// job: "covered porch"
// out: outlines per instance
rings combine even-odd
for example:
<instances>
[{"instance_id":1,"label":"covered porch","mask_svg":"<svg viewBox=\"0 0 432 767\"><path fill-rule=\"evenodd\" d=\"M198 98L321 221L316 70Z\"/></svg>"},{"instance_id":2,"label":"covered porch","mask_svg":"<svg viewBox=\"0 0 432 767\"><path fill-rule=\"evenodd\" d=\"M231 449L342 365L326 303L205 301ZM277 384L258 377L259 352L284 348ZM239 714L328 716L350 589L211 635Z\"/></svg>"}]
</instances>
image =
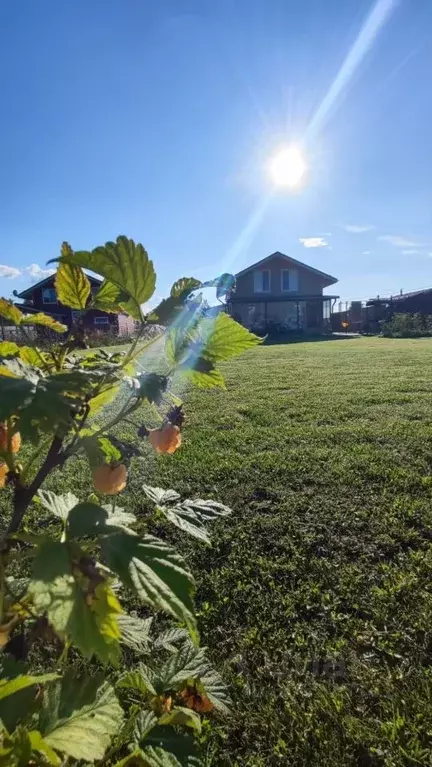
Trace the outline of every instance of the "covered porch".
<instances>
[{"instance_id":1,"label":"covered porch","mask_svg":"<svg viewBox=\"0 0 432 767\"><path fill-rule=\"evenodd\" d=\"M288 331L314 333L320 333L331 331L331 324L330 320L333 307L338 296L328 295L299 295L287 297L255 296L249 299L232 295L228 303L228 313L247 328L258 331L267 331L272 329L281 332Z\"/></svg>"}]
</instances>

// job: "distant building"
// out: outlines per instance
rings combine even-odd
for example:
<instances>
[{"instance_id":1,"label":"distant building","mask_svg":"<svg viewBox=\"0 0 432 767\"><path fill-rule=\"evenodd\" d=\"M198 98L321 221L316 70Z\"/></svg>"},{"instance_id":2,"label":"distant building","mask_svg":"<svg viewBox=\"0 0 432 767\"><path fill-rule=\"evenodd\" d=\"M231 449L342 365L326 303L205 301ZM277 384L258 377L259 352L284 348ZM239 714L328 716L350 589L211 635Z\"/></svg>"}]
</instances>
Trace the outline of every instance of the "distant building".
<instances>
[{"instance_id":1,"label":"distant building","mask_svg":"<svg viewBox=\"0 0 432 767\"><path fill-rule=\"evenodd\" d=\"M58 301L54 283L55 275L53 274L19 293L15 293L16 297L23 300L23 304L17 304L23 312L30 313L43 312L53 317L60 322L70 327L74 321L83 314L82 322L86 330L109 332L113 334L124 335L130 334L135 328L135 321L126 314L113 314L93 309L83 312L71 309ZM101 279L87 275L91 285L92 294L96 293L102 283Z\"/></svg>"},{"instance_id":2,"label":"distant building","mask_svg":"<svg viewBox=\"0 0 432 767\"><path fill-rule=\"evenodd\" d=\"M228 312L246 327L265 330L273 327L281 330L320 333L330 329L330 318L333 305L338 296L324 294L323 289L338 282L336 278L279 252L276 252L236 274L236 287L228 296Z\"/></svg>"}]
</instances>

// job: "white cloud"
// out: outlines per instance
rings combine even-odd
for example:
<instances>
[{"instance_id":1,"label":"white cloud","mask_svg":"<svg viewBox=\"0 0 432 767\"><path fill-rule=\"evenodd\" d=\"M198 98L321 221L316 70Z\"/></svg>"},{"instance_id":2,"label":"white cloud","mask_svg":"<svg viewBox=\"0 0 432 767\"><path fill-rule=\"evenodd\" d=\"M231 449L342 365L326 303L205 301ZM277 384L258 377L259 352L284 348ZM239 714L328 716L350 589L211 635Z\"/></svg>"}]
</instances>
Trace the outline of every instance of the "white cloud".
<instances>
[{"instance_id":1,"label":"white cloud","mask_svg":"<svg viewBox=\"0 0 432 767\"><path fill-rule=\"evenodd\" d=\"M375 229L376 227L373 225L367 225L369 224L362 225L350 224L346 224L341 226L346 231L350 233L358 234L367 232Z\"/></svg>"},{"instance_id":2,"label":"white cloud","mask_svg":"<svg viewBox=\"0 0 432 767\"><path fill-rule=\"evenodd\" d=\"M364 250L366 251L363 251L361 255L368 255L372 252L368 250Z\"/></svg>"},{"instance_id":3,"label":"white cloud","mask_svg":"<svg viewBox=\"0 0 432 767\"><path fill-rule=\"evenodd\" d=\"M28 273L33 282L37 282L55 273L55 269L44 269L34 262L30 267L27 267L25 271Z\"/></svg>"},{"instance_id":4,"label":"white cloud","mask_svg":"<svg viewBox=\"0 0 432 767\"><path fill-rule=\"evenodd\" d=\"M10 266L4 265L0 265L0 277L9 279L13 279L18 277L22 274L21 270Z\"/></svg>"},{"instance_id":5,"label":"white cloud","mask_svg":"<svg viewBox=\"0 0 432 767\"><path fill-rule=\"evenodd\" d=\"M385 235L378 237L378 241L379 240L401 248L420 247L422 246L422 243L417 242L405 237L396 235Z\"/></svg>"},{"instance_id":6,"label":"white cloud","mask_svg":"<svg viewBox=\"0 0 432 767\"><path fill-rule=\"evenodd\" d=\"M420 253L422 252L416 249L407 249L402 251L402 253L405 255L415 255Z\"/></svg>"},{"instance_id":7,"label":"white cloud","mask_svg":"<svg viewBox=\"0 0 432 767\"><path fill-rule=\"evenodd\" d=\"M308 237L304 238L299 238L299 242L306 248L317 248L326 247L328 244L324 237Z\"/></svg>"}]
</instances>

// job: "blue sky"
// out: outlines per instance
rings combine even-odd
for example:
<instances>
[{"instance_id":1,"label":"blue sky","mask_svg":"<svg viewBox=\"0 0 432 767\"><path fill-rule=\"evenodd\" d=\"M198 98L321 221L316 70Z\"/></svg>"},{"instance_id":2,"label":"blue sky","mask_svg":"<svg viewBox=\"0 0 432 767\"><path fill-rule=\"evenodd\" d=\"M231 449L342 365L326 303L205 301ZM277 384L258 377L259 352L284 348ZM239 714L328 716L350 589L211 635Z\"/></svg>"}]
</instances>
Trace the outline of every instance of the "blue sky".
<instances>
[{"instance_id":1,"label":"blue sky","mask_svg":"<svg viewBox=\"0 0 432 767\"><path fill-rule=\"evenodd\" d=\"M2 113L0 135L0 293L7 296L43 276L47 260L56 256L64 238L76 249L91 248L122 233L144 243L158 271L157 296L163 296L176 278L187 274L209 279L222 271L236 271L278 249L338 277L337 292L346 299L432 286L432 145L430 85L432 72L432 3L428 0L377 0L337 0L131 0L15 0L0 6L0 74ZM266 161L280 143L300 142L309 167L307 182L296 194L271 190L266 173ZM373 10L383 17L368 40L367 18ZM335 94L335 81L344 86Z\"/></svg>"}]
</instances>

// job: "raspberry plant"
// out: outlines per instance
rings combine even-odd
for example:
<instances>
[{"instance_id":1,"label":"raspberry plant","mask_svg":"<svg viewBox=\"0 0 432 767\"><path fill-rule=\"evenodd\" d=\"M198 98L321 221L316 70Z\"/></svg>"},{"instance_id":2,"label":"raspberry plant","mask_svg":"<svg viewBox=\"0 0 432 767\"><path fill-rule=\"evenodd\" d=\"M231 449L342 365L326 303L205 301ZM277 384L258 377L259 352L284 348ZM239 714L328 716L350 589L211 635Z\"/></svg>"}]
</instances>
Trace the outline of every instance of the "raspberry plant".
<instances>
[{"instance_id":1,"label":"raspberry plant","mask_svg":"<svg viewBox=\"0 0 432 767\"><path fill-rule=\"evenodd\" d=\"M59 302L81 313L71 330L43 313L27 316L10 302L0 298L0 314L17 327L24 343L0 343L0 486L10 509L0 543L0 716L1 722L0 765L92 763L168 767L201 764L196 746L204 715L228 711L228 696L222 680L199 645L193 599L194 581L184 559L164 540L135 530L136 517L115 504L117 495L127 486L130 456L144 440L157 453L173 453L181 446L182 404L169 388L173 374L182 375L194 385L205 387L225 386L218 364L261 341L223 313L210 320L200 308L199 280L184 277L174 284L169 297L144 317L142 309L155 290L156 275L144 247L123 236L92 251L75 252L64 242L54 281ZM154 513L197 539L208 543L208 522L231 512L226 506L211 500L182 500L176 491L143 485L143 497L154 505ZM79 351L85 344L84 313L95 308L114 313L126 312L138 322L138 332L128 351L109 353L102 349L84 355ZM42 487L46 478L80 453L88 457L94 484L84 500L70 493L58 495ZM137 424L137 446L125 446L110 433L121 420L138 416L145 400L160 412L161 426L152 430L144 423ZM139 360L151 344L159 343L164 362L158 371L141 370ZM26 330L32 324L59 336L43 349L29 344ZM128 591L144 604L135 614L128 614L121 603ZM35 503L51 516L52 524L34 530ZM169 615L173 625L164 631L154 629L153 612ZM221 296L232 284L233 278L226 274L210 283ZM104 281L94 296L84 268L101 274ZM150 341L143 340L148 324L160 325L161 333Z\"/></svg>"}]
</instances>

